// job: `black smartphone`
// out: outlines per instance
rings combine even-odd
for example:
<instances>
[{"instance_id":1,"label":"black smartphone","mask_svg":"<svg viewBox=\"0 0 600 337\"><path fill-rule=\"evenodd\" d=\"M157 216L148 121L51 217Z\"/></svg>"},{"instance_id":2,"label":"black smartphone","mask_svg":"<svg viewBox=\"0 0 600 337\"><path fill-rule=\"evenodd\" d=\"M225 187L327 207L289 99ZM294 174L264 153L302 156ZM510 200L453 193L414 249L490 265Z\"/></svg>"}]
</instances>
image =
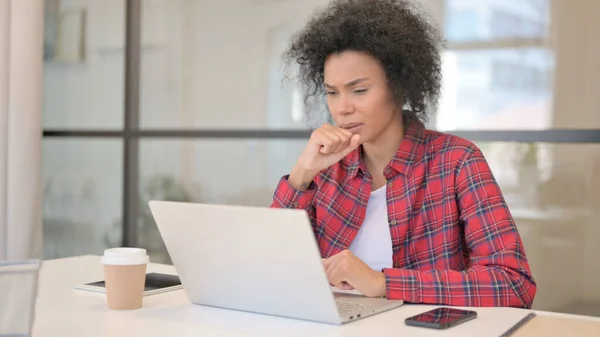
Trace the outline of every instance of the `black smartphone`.
<instances>
[{"instance_id":1,"label":"black smartphone","mask_svg":"<svg viewBox=\"0 0 600 337\"><path fill-rule=\"evenodd\" d=\"M446 329L473 319L477 317L477 312L473 311L444 307L440 307L408 318L404 321L407 325L434 329Z\"/></svg>"}]
</instances>

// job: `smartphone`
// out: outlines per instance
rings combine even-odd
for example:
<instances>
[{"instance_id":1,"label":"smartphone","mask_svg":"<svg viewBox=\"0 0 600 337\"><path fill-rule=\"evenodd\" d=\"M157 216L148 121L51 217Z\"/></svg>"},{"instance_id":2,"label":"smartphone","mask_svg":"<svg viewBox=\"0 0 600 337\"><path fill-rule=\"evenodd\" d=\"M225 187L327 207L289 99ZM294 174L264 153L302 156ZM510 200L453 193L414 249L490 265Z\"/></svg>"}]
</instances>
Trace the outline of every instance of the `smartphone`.
<instances>
[{"instance_id":1,"label":"smartphone","mask_svg":"<svg viewBox=\"0 0 600 337\"><path fill-rule=\"evenodd\" d=\"M405 320L406 325L420 327L435 329L446 329L473 319L477 317L477 312L473 311L444 307L441 307L420 314L415 316L410 317Z\"/></svg>"}]
</instances>

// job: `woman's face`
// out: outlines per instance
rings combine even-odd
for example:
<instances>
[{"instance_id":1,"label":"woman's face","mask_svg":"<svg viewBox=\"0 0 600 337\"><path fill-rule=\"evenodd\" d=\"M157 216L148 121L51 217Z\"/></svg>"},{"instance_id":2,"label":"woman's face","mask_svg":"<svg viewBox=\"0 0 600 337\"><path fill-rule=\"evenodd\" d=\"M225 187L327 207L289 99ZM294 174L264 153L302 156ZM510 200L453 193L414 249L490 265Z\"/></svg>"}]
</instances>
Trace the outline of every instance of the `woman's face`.
<instances>
[{"instance_id":1,"label":"woman's face","mask_svg":"<svg viewBox=\"0 0 600 337\"><path fill-rule=\"evenodd\" d=\"M398 121L398 109L388 88L386 75L384 70L376 59L365 53L353 51L347 51L337 54L333 54L328 57L324 66L324 82L329 110L337 126L361 135L361 143L373 142L391 126Z\"/></svg>"}]
</instances>

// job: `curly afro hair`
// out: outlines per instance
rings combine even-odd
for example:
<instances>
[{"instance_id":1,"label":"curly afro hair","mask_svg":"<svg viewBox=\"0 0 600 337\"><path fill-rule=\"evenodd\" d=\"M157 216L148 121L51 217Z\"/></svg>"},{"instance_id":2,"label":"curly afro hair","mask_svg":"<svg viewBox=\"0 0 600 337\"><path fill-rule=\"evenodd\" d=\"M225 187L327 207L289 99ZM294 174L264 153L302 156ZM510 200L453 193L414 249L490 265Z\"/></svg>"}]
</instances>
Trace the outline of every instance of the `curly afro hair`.
<instances>
[{"instance_id":1,"label":"curly afro hair","mask_svg":"<svg viewBox=\"0 0 600 337\"><path fill-rule=\"evenodd\" d=\"M291 44L284 56L287 65L298 64L298 79L304 90L304 98L307 105L309 116L314 103L322 104L324 99L324 65L328 56L349 50L367 53L379 61L386 73L389 89L400 109L405 108L402 115L405 126L416 120L426 124L428 116L437 104L441 86L441 63L440 52L443 42L438 28L423 9L410 0L333 0L329 5L314 14L305 27L292 38Z\"/></svg>"}]
</instances>

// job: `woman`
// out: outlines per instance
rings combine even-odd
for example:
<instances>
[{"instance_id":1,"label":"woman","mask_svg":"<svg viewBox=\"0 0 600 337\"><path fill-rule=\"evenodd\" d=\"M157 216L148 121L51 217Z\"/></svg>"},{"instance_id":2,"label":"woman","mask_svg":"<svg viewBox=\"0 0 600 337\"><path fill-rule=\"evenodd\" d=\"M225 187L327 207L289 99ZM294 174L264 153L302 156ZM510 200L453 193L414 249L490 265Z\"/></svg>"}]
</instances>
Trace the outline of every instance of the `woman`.
<instances>
[{"instance_id":1,"label":"woman","mask_svg":"<svg viewBox=\"0 0 600 337\"><path fill-rule=\"evenodd\" d=\"M304 29L295 36L286 55L288 60L299 64L299 79L306 89L306 102L318 101L319 95L325 95L328 109L335 123L315 129L292 171L281 179L275 192L272 207L305 209L309 215L330 284L343 289L355 289L366 296L399 299L414 303L466 306L498 306L531 307L536 288L519 234L499 188L480 150L468 140L426 129L423 125L439 96L441 79L440 38L436 29L408 0L337 0L312 18Z\"/></svg>"}]
</instances>

